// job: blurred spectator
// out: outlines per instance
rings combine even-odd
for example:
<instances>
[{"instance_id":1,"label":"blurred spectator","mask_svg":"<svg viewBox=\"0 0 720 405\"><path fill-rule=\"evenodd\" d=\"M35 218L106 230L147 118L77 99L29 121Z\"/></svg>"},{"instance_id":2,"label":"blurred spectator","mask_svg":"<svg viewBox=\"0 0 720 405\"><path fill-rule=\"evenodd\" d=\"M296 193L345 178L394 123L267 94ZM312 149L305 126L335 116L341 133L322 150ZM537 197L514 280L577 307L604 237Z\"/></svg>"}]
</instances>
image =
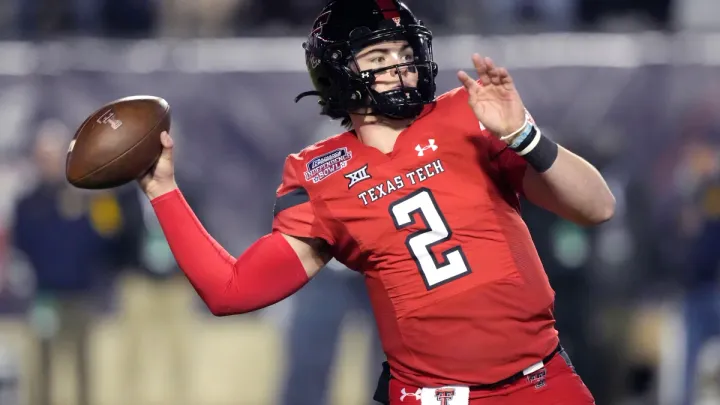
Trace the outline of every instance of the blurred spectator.
<instances>
[{"instance_id":1,"label":"blurred spectator","mask_svg":"<svg viewBox=\"0 0 720 405\"><path fill-rule=\"evenodd\" d=\"M694 217L693 231L690 240L688 267L685 279L687 288L685 297L684 312L686 335L684 405L697 404L699 366L702 352L709 342L720 337L720 290L717 285L720 280L720 250L718 246L720 239L720 148L710 142L704 145L695 145L686 159L682 163L692 177L684 180L696 186L695 195L691 202L693 207L686 212ZM720 362L716 362L714 368L720 371Z\"/></svg>"},{"instance_id":2,"label":"blurred spectator","mask_svg":"<svg viewBox=\"0 0 720 405\"><path fill-rule=\"evenodd\" d=\"M660 160L656 189L657 222L661 222L663 227L663 238L659 240L659 252L663 253L661 265L669 266L676 285L682 294L680 303L683 330L677 332L679 362L672 363L678 370L674 377L681 386L681 397L675 398L674 403L685 405L704 403L697 398L701 383L700 369L713 369L720 373L720 359L702 354L720 337L720 254L718 247L720 239L720 121L717 117L717 104L714 97L704 98L693 97L681 119L677 139L668 146L668 151L664 159ZM665 384L672 383L667 375Z\"/></svg>"},{"instance_id":3,"label":"blurred spectator","mask_svg":"<svg viewBox=\"0 0 720 405\"><path fill-rule=\"evenodd\" d=\"M293 313L288 335L288 374L284 383L282 405L329 405L329 387L344 320L353 313L365 315L371 326L370 362L366 403L372 403L372 393L381 370L384 357L371 312L370 302L365 289L363 278L353 272L333 259L323 271L293 297Z\"/></svg>"},{"instance_id":4,"label":"blurred spectator","mask_svg":"<svg viewBox=\"0 0 720 405\"><path fill-rule=\"evenodd\" d=\"M88 193L72 188L64 180L64 159L69 138L67 130L61 122L49 121L41 126L33 151L39 174L38 184L16 204L12 237L13 244L28 260L35 274L37 290L30 312L30 322L39 343L40 363L37 370L34 404L50 405L53 362L58 349L70 348L77 371L77 396L79 405L89 405L88 388L88 340L93 313L91 291L102 272L112 264L113 238L122 227L122 212L117 200L111 193Z\"/></svg>"}]
</instances>

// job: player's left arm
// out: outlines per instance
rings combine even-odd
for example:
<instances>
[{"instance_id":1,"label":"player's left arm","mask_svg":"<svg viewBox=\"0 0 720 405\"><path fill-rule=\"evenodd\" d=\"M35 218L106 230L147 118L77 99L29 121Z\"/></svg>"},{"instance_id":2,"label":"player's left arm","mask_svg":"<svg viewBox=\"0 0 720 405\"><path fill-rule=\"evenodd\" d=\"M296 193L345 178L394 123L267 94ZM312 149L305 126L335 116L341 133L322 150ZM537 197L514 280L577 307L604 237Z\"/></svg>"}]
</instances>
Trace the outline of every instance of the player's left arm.
<instances>
[{"instance_id":1,"label":"player's left arm","mask_svg":"<svg viewBox=\"0 0 720 405\"><path fill-rule=\"evenodd\" d=\"M584 159L562 147L542 135L528 114L509 74L506 69L495 66L492 60L476 54L472 58L479 77L477 81L462 71L458 73L458 78L469 93L468 102L477 118L488 131L501 141L507 144L512 151L507 151L510 161L523 162L515 166L527 166L522 179L522 189L528 200L567 219L580 224L589 225L601 223L611 218L615 209L615 200L607 184L597 169Z\"/></svg>"},{"instance_id":2,"label":"player's left arm","mask_svg":"<svg viewBox=\"0 0 720 405\"><path fill-rule=\"evenodd\" d=\"M556 144L557 155L550 167L542 172L530 165L526 169L522 185L525 196L528 200L537 205L553 212L566 219L582 225L593 225L607 221L613 216L615 208L615 199L603 177L595 167L579 156Z\"/></svg>"}]
</instances>

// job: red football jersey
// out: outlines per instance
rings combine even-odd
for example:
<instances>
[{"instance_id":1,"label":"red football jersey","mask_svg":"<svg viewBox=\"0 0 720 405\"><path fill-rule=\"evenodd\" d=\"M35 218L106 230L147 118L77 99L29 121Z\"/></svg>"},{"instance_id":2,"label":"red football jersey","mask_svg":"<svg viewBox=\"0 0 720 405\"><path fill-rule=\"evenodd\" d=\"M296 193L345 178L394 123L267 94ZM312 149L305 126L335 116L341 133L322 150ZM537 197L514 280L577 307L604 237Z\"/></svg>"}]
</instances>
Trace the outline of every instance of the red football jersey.
<instances>
[{"instance_id":1,"label":"red football jersey","mask_svg":"<svg viewBox=\"0 0 720 405\"><path fill-rule=\"evenodd\" d=\"M273 230L294 236L320 238L328 242L336 259L364 275L381 338L394 379L420 386L489 384L500 381L543 359L559 344L552 309L554 295L528 230L519 212L519 199L526 162L480 126L467 103L467 92L461 87L438 98L436 105L398 136L393 152L386 154L363 144L350 132L331 137L287 158L276 204Z\"/></svg>"}]
</instances>

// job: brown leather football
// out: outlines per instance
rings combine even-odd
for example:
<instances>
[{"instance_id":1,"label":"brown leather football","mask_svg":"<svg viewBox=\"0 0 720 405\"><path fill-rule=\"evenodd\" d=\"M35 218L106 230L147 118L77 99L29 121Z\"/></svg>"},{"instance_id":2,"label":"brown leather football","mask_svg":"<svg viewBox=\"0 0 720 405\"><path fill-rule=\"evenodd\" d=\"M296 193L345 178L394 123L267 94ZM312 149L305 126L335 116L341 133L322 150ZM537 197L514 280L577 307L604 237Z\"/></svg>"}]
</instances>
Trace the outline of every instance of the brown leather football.
<instances>
[{"instance_id":1,"label":"brown leather football","mask_svg":"<svg viewBox=\"0 0 720 405\"><path fill-rule=\"evenodd\" d=\"M157 161L162 151L160 135L163 131L169 131L171 119L170 107L164 99L151 96L134 96L116 100L100 108L87 118L79 128L69 146L66 162L66 179L76 187L86 189L105 189L117 187L132 181L146 173Z\"/></svg>"}]
</instances>

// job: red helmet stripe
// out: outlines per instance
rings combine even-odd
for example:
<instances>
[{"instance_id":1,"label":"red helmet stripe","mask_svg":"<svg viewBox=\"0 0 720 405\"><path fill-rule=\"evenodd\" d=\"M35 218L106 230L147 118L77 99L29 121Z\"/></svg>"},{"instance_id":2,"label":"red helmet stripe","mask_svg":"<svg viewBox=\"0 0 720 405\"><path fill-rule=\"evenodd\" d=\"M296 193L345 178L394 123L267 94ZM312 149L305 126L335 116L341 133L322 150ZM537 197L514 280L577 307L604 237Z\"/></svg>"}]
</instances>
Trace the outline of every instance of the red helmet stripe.
<instances>
[{"instance_id":1,"label":"red helmet stripe","mask_svg":"<svg viewBox=\"0 0 720 405\"><path fill-rule=\"evenodd\" d=\"M383 14L385 19L390 20L394 18L400 18L400 14L398 9L394 0L375 0Z\"/></svg>"}]
</instances>

